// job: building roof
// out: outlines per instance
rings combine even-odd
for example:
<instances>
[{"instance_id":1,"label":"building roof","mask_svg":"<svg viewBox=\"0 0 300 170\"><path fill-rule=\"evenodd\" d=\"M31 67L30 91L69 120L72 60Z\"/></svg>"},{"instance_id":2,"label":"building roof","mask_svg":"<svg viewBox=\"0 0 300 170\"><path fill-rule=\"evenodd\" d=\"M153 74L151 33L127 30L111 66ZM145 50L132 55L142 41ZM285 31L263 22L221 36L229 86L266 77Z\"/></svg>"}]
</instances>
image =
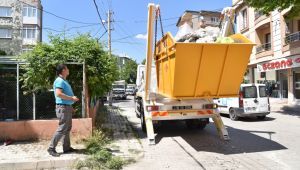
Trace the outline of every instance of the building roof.
<instances>
[{"instance_id":1,"label":"building roof","mask_svg":"<svg viewBox=\"0 0 300 170\"><path fill-rule=\"evenodd\" d=\"M182 14L184 15L180 16L176 24L177 27L181 21L183 16L188 13L193 14L200 15L198 16L203 16L208 14L212 14L221 15L221 12L215 11L202 10L198 11L187 10Z\"/></svg>"}]
</instances>

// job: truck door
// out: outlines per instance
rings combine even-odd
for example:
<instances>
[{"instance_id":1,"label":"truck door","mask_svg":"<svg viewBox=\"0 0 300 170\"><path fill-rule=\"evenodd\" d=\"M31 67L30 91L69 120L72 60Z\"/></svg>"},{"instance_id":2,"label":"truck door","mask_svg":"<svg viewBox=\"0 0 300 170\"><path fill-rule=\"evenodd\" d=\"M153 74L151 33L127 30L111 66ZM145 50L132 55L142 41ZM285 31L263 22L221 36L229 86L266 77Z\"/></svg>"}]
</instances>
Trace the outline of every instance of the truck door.
<instances>
[{"instance_id":1,"label":"truck door","mask_svg":"<svg viewBox=\"0 0 300 170\"><path fill-rule=\"evenodd\" d=\"M269 109L269 101L268 97L266 93L266 86L264 85L259 85L258 88L258 99L257 97L258 103L258 111L261 112L267 112L271 111Z\"/></svg>"},{"instance_id":2,"label":"truck door","mask_svg":"<svg viewBox=\"0 0 300 170\"><path fill-rule=\"evenodd\" d=\"M250 85L252 86L246 86L242 87L243 95L243 103L244 111L245 113L249 112L257 112L259 108L258 109L259 104L258 97L258 91L256 86L254 85Z\"/></svg>"}]
</instances>

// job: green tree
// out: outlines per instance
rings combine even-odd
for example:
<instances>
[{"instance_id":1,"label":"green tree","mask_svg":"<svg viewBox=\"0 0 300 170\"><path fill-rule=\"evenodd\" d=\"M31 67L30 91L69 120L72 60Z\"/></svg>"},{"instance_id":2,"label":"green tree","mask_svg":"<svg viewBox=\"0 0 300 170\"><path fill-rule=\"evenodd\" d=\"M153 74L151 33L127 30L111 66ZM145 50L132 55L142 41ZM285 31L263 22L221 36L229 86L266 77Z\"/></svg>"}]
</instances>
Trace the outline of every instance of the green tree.
<instances>
[{"instance_id":1,"label":"green tree","mask_svg":"<svg viewBox=\"0 0 300 170\"><path fill-rule=\"evenodd\" d=\"M0 51L0 56L6 56L7 55L5 51L1 50Z\"/></svg>"},{"instance_id":2,"label":"green tree","mask_svg":"<svg viewBox=\"0 0 300 170\"><path fill-rule=\"evenodd\" d=\"M280 11L281 11L290 7L291 7L291 10L289 11L288 18L290 18L294 17L298 15L300 11L300 1L298 0L281 0L277 1L271 0L245 0L248 5L263 12L264 14L268 14L273 11L277 9Z\"/></svg>"},{"instance_id":3,"label":"green tree","mask_svg":"<svg viewBox=\"0 0 300 170\"><path fill-rule=\"evenodd\" d=\"M86 73L88 89L88 92L91 97L100 96L104 95L111 88L112 82L116 79L117 71L116 61L108 56L108 52L104 51L103 46L90 36L91 35L79 35L74 38L68 39L63 38L60 36L49 36L50 42L49 44L43 43L38 44L33 50L32 52L26 53L21 57L25 59L28 64L24 65L23 68L25 72L21 78L23 84L22 88L28 93L34 92L39 90L52 89L52 85L55 78L55 66L60 63L73 62L81 63L85 62L86 66ZM68 65L71 73L67 80L73 85L82 85L82 65L72 65ZM75 89L74 88L75 94L80 96L82 88Z\"/></svg>"},{"instance_id":4,"label":"green tree","mask_svg":"<svg viewBox=\"0 0 300 170\"><path fill-rule=\"evenodd\" d=\"M131 84L136 82L137 70L137 65L136 61L130 60L128 60L125 64L125 65L120 71L120 77L121 79L126 81L127 83Z\"/></svg>"},{"instance_id":5,"label":"green tree","mask_svg":"<svg viewBox=\"0 0 300 170\"><path fill-rule=\"evenodd\" d=\"M146 64L146 59L142 59L144 60L140 63L144 65Z\"/></svg>"}]
</instances>

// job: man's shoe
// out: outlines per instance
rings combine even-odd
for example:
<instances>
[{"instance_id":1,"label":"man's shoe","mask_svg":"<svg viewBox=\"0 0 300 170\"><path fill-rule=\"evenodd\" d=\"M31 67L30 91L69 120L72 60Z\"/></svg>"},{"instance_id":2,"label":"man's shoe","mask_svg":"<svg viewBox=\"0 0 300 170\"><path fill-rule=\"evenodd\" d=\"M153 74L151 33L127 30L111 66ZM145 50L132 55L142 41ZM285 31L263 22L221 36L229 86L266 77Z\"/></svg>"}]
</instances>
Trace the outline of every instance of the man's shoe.
<instances>
[{"instance_id":1,"label":"man's shoe","mask_svg":"<svg viewBox=\"0 0 300 170\"><path fill-rule=\"evenodd\" d=\"M63 151L63 153L68 153L77 152L78 150L71 147L67 150Z\"/></svg>"},{"instance_id":2,"label":"man's shoe","mask_svg":"<svg viewBox=\"0 0 300 170\"><path fill-rule=\"evenodd\" d=\"M61 155L57 153L55 149L51 148L48 148L47 150L50 155L55 157L59 157Z\"/></svg>"}]
</instances>

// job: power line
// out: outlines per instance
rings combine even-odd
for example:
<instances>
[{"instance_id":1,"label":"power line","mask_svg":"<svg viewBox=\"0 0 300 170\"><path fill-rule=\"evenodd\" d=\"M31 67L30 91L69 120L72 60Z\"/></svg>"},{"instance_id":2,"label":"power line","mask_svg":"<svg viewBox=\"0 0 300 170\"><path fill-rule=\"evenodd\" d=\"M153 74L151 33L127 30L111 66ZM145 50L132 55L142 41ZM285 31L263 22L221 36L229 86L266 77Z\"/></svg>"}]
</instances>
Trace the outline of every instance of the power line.
<instances>
[{"instance_id":1,"label":"power line","mask_svg":"<svg viewBox=\"0 0 300 170\"><path fill-rule=\"evenodd\" d=\"M171 17L163 19L161 20L164 21L165 21L177 19L181 17L182 16L177 16L179 17ZM209 10L206 11L210 12L218 12L222 11L223 8L217 8L219 9ZM132 22L139 23L146 23L149 21L145 20L136 20ZM203 10L201 11L205 11L207 10ZM201 12L200 10L199 13Z\"/></svg>"},{"instance_id":2,"label":"power line","mask_svg":"<svg viewBox=\"0 0 300 170\"><path fill-rule=\"evenodd\" d=\"M108 4L110 10L112 10L112 0L107 0L107 4Z\"/></svg>"},{"instance_id":3,"label":"power line","mask_svg":"<svg viewBox=\"0 0 300 170\"><path fill-rule=\"evenodd\" d=\"M98 6L95 0L93 0L94 4L96 8L96 10L100 19L100 21L102 25L105 30L106 32L107 30L104 24L101 16L99 10Z\"/></svg>"},{"instance_id":4,"label":"power line","mask_svg":"<svg viewBox=\"0 0 300 170\"><path fill-rule=\"evenodd\" d=\"M143 45L144 47L144 44L140 43L131 42L121 41L113 41L111 42L120 43L132 45Z\"/></svg>"},{"instance_id":5,"label":"power line","mask_svg":"<svg viewBox=\"0 0 300 170\"><path fill-rule=\"evenodd\" d=\"M102 8L99 8L104 16L108 15L107 14L106 11L108 11L108 8L107 10L102 0L100 0L98 1L102 4Z\"/></svg>"},{"instance_id":6,"label":"power line","mask_svg":"<svg viewBox=\"0 0 300 170\"><path fill-rule=\"evenodd\" d=\"M91 25L86 25L71 27L67 29L61 30L57 30L53 28L47 27L43 27L40 29L50 30L56 32L65 32L73 30L71 29L81 28L90 27L98 25L99 24L89 24ZM12 28L12 30L22 30L28 27L21 27L19 28Z\"/></svg>"},{"instance_id":7,"label":"power line","mask_svg":"<svg viewBox=\"0 0 300 170\"><path fill-rule=\"evenodd\" d=\"M50 12L38 7L35 7L38 9L46 13L61 19L67 21L75 23L84 24L97 24L95 23L90 23L78 21L71 19L66 18L61 16L59 16L51 12ZM16 0L26 5L32 6L32 5L27 3L20 0Z\"/></svg>"}]
</instances>

